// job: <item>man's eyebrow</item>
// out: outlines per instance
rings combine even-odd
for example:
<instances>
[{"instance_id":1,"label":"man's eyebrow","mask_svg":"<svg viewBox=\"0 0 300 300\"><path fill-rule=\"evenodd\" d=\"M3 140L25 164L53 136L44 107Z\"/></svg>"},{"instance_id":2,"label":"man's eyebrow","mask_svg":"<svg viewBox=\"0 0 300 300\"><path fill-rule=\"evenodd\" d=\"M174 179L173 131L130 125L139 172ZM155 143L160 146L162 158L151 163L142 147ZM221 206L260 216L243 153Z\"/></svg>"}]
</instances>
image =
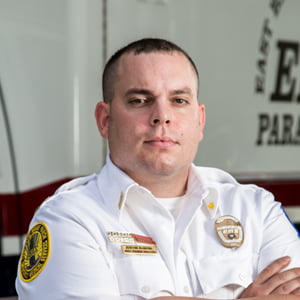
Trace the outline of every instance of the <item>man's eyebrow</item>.
<instances>
[{"instance_id":1,"label":"man's eyebrow","mask_svg":"<svg viewBox=\"0 0 300 300\"><path fill-rule=\"evenodd\" d=\"M188 87L184 87L186 88L178 89L177 89L171 92L171 94L175 95L186 94L192 95L193 94L191 89Z\"/></svg>"},{"instance_id":2,"label":"man's eyebrow","mask_svg":"<svg viewBox=\"0 0 300 300\"><path fill-rule=\"evenodd\" d=\"M131 88L126 91L125 96L129 96L135 94L145 95L148 96L152 96L153 94L150 90L139 88Z\"/></svg>"},{"instance_id":3,"label":"man's eyebrow","mask_svg":"<svg viewBox=\"0 0 300 300\"><path fill-rule=\"evenodd\" d=\"M141 95L149 96L153 96L154 94L151 90L140 88L131 88L126 91L125 96L128 96L136 94ZM170 92L170 95L180 95L184 94L189 95L193 95L192 89L188 87L183 87L185 88L175 89Z\"/></svg>"}]
</instances>

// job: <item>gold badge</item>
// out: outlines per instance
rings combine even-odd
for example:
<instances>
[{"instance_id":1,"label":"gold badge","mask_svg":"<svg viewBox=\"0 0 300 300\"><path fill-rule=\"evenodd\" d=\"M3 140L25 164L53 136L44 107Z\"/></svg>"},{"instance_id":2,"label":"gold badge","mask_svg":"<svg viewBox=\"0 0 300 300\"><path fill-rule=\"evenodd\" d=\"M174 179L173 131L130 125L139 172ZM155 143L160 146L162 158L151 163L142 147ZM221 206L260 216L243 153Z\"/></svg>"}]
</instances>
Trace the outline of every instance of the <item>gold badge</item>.
<instances>
[{"instance_id":1,"label":"gold badge","mask_svg":"<svg viewBox=\"0 0 300 300\"><path fill-rule=\"evenodd\" d=\"M22 252L20 264L20 271L21 277L23 281L29 282L34 279L38 276L45 266L48 260L50 249L50 237L48 229L45 223L37 223L30 231L27 235L24 247Z\"/></svg>"},{"instance_id":2,"label":"gold badge","mask_svg":"<svg viewBox=\"0 0 300 300\"><path fill-rule=\"evenodd\" d=\"M226 247L231 248L235 248L240 247L243 243L244 239L244 235L243 228L240 222L237 218L234 217L229 215L225 215L218 218L215 222L215 230L218 237L222 244Z\"/></svg>"}]
</instances>

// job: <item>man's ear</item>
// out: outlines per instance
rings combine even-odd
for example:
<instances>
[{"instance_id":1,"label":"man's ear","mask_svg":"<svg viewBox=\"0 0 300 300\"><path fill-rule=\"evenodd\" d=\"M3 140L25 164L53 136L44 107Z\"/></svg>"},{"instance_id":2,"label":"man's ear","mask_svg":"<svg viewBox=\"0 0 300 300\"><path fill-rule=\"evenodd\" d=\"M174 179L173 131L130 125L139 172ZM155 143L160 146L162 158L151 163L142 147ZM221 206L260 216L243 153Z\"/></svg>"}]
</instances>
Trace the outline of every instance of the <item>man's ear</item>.
<instances>
[{"instance_id":1,"label":"man's ear","mask_svg":"<svg viewBox=\"0 0 300 300\"><path fill-rule=\"evenodd\" d=\"M206 115L205 106L202 104L198 104L199 113L200 133L200 137L199 141L201 141L203 139L204 135L204 131L206 119Z\"/></svg>"},{"instance_id":2,"label":"man's ear","mask_svg":"<svg viewBox=\"0 0 300 300\"><path fill-rule=\"evenodd\" d=\"M108 103L102 102L98 102L95 109L95 116L98 129L100 133L103 138L108 139L108 131L110 115L110 106Z\"/></svg>"}]
</instances>

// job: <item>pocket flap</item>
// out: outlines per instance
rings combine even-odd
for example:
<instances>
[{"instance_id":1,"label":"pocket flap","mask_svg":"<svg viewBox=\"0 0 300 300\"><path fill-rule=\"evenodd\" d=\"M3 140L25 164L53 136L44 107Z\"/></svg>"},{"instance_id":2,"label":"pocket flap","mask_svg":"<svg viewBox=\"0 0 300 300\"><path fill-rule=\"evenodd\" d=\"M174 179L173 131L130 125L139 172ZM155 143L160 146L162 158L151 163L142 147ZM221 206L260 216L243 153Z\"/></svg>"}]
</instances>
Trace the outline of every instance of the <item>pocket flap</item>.
<instances>
[{"instance_id":1,"label":"pocket flap","mask_svg":"<svg viewBox=\"0 0 300 300\"><path fill-rule=\"evenodd\" d=\"M146 298L150 298L160 292L165 291L172 295L174 291L172 280L166 267L162 260L155 256L141 256L137 255L133 256L128 256L115 260L116 275L117 274L120 293L122 295L137 295Z\"/></svg>"},{"instance_id":2,"label":"pocket flap","mask_svg":"<svg viewBox=\"0 0 300 300\"><path fill-rule=\"evenodd\" d=\"M252 253L245 254L237 253L233 253L231 254L227 254L223 256L217 256L205 258L200 261L194 261L193 263L199 282L204 294L208 294L213 292L223 287L231 285L246 288L250 284L251 284L254 278L254 273L256 268L254 264L256 260L257 255Z\"/></svg>"}]
</instances>

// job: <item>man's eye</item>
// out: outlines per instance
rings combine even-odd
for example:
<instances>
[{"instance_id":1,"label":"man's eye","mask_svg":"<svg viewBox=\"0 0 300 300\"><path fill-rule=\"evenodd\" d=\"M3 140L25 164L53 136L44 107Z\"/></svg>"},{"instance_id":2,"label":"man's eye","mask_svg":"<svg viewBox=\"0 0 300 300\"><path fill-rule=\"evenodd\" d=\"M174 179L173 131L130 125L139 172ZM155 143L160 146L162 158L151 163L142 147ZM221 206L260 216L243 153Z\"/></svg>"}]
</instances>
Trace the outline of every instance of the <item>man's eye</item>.
<instances>
[{"instance_id":1,"label":"man's eye","mask_svg":"<svg viewBox=\"0 0 300 300\"><path fill-rule=\"evenodd\" d=\"M173 101L179 104L186 104L189 102L186 100L181 98L177 98Z\"/></svg>"},{"instance_id":2,"label":"man's eye","mask_svg":"<svg viewBox=\"0 0 300 300\"><path fill-rule=\"evenodd\" d=\"M129 104L138 105L146 104L148 102L147 99L143 99L139 98L137 99L133 99L129 101Z\"/></svg>"}]
</instances>

